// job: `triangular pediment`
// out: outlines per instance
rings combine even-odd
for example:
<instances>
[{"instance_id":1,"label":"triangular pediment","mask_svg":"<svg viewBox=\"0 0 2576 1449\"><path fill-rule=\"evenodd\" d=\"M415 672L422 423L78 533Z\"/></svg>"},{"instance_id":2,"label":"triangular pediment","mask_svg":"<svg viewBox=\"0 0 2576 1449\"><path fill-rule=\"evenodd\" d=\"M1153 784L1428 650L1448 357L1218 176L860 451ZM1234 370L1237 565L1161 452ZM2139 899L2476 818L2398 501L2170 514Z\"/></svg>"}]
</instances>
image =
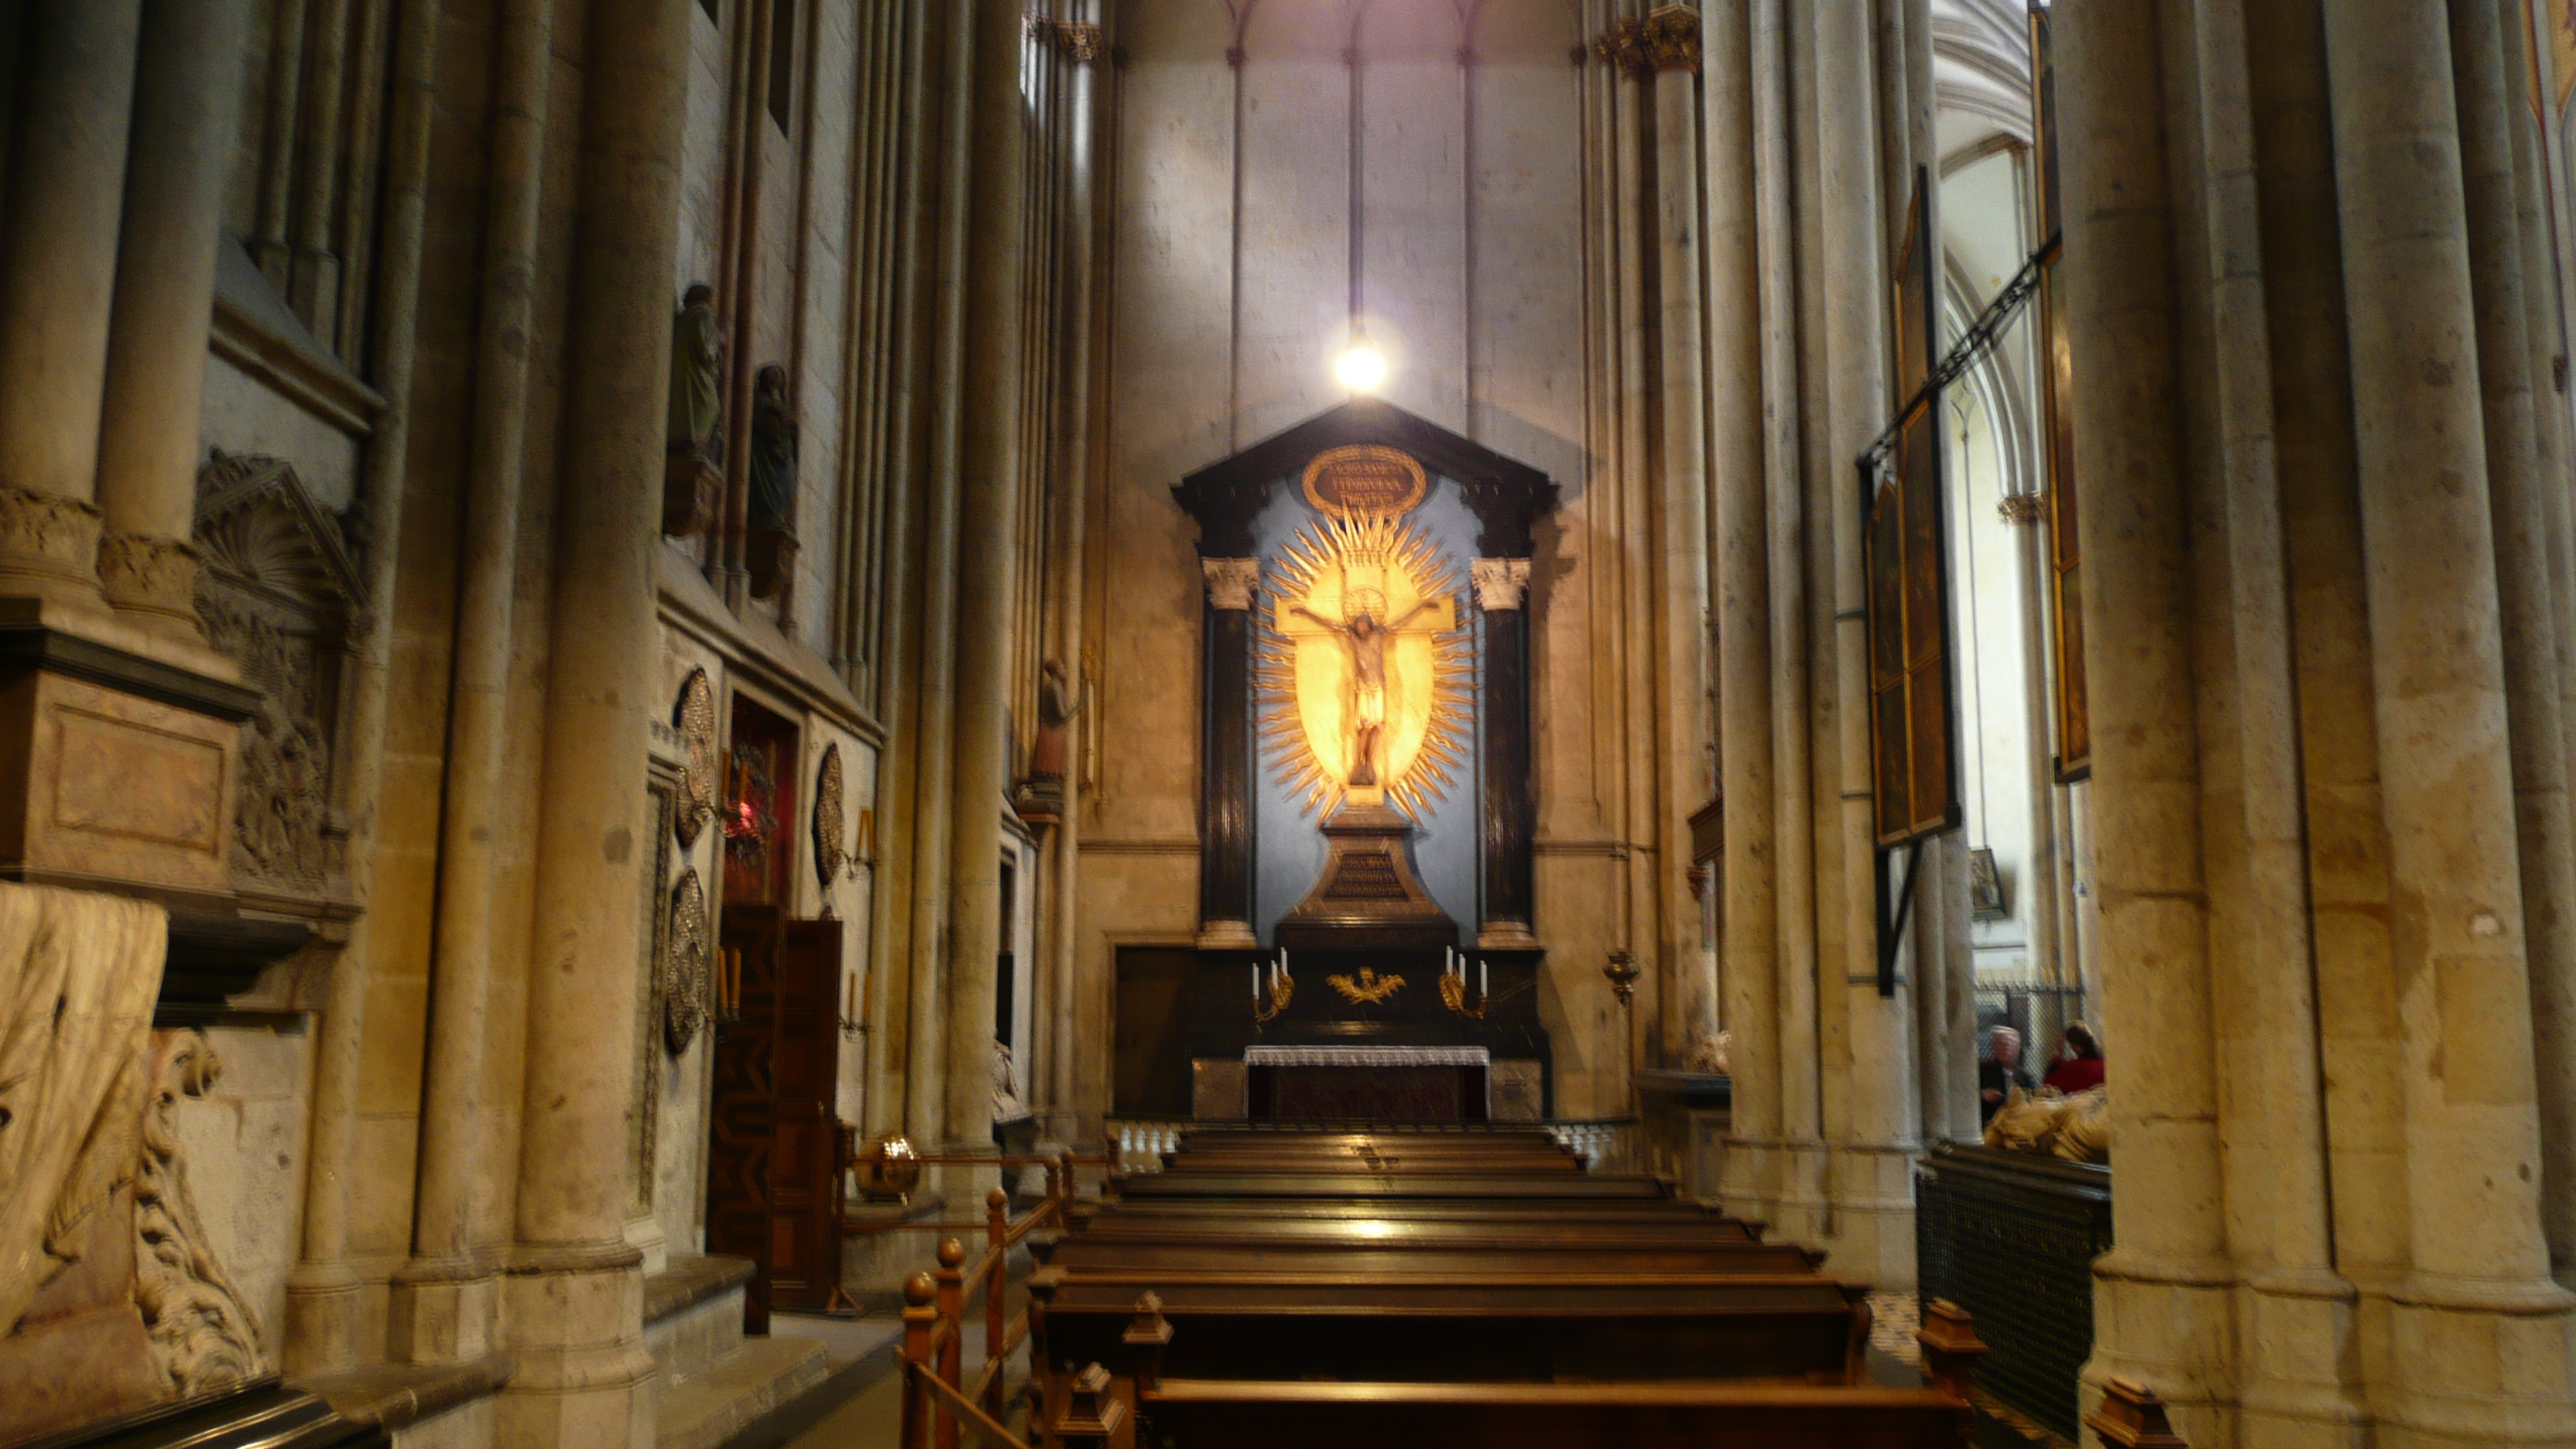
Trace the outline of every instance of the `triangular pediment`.
<instances>
[{"instance_id":1,"label":"triangular pediment","mask_svg":"<svg viewBox=\"0 0 2576 1449\"><path fill-rule=\"evenodd\" d=\"M1250 520L1265 506L1272 486L1299 475L1314 458L1330 449L1358 445L1390 447L1412 456L1427 472L1456 481L1482 526L1478 553L1494 557L1524 557L1530 552L1529 526L1555 506L1558 489L1544 472L1382 399L1357 398L1303 421L1189 474L1173 488L1177 502L1202 525L1201 554L1211 557L1238 556L1250 550Z\"/></svg>"}]
</instances>

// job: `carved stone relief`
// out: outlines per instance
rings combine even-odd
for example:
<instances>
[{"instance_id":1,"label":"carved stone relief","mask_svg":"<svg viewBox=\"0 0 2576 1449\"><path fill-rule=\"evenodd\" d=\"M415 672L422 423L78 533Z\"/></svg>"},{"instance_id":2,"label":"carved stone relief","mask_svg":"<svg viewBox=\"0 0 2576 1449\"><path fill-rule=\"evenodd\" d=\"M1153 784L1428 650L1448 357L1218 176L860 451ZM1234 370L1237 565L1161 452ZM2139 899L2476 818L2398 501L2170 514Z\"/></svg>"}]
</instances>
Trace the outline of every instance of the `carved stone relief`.
<instances>
[{"instance_id":1,"label":"carved stone relief","mask_svg":"<svg viewBox=\"0 0 2576 1449\"><path fill-rule=\"evenodd\" d=\"M275 894L321 901L345 896L347 823L329 804L340 689L362 604L362 588L339 516L314 499L284 460L216 451L200 475L196 529L201 564L196 583L196 612L211 644L241 662L245 682L262 691L261 711L243 727L240 778L231 862L237 877Z\"/></svg>"},{"instance_id":2,"label":"carved stone relief","mask_svg":"<svg viewBox=\"0 0 2576 1449\"><path fill-rule=\"evenodd\" d=\"M214 1256L187 1185L178 1134L177 1103L180 1097L202 1097L223 1071L219 1056L200 1030L154 1033L152 1090L143 1120L135 1196L136 1264L135 1298L149 1336L156 1365L171 1389L183 1398L254 1378L267 1371L257 1328L239 1293Z\"/></svg>"}]
</instances>

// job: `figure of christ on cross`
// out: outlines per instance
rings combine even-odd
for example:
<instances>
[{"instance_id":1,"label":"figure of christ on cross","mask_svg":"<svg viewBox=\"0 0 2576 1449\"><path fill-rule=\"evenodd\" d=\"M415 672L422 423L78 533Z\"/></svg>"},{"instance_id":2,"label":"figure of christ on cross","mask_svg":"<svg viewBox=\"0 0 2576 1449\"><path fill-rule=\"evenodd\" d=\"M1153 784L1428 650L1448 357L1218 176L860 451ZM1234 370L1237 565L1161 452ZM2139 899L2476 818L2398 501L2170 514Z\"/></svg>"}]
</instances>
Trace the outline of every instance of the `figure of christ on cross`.
<instances>
[{"instance_id":1,"label":"figure of christ on cross","mask_svg":"<svg viewBox=\"0 0 2576 1449\"><path fill-rule=\"evenodd\" d=\"M1386 649L1389 638L1418 616L1435 608L1437 600L1423 600L1391 623L1381 625L1365 603L1346 620L1330 620L1300 605L1292 611L1341 636L1352 651L1354 692L1352 765L1347 785L1369 788L1379 784L1376 763L1377 744L1386 719Z\"/></svg>"}]
</instances>

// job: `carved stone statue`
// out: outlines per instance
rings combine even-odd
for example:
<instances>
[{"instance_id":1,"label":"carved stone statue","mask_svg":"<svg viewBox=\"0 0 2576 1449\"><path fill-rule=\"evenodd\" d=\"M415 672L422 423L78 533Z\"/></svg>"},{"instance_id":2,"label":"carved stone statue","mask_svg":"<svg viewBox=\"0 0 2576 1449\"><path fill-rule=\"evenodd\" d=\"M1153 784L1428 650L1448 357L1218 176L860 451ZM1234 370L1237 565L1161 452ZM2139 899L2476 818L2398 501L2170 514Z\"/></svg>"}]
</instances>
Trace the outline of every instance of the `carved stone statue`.
<instances>
[{"instance_id":1,"label":"carved stone statue","mask_svg":"<svg viewBox=\"0 0 2576 1449\"><path fill-rule=\"evenodd\" d=\"M690 285L673 320L667 445L670 456L716 460L720 455L722 331L712 304L713 291L706 283Z\"/></svg>"},{"instance_id":2,"label":"carved stone statue","mask_svg":"<svg viewBox=\"0 0 2576 1449\"><path fill-rule=\"evenodd\" d=\"M773 597L792 569L797 547L793 531L800 431L788 397L786 371L781 365L762 366L756 378L749 466L746 557L754 597Z\"/></svg>"},{"instance_id":3,"label":"carved stone statue","mask_svg":"<svg viewBox=\"0 0 2576 1449\"><path fill-rule=\"evenodd\" d=\"M1087 683L1078 688L1069 680L1065 663L1050 658L1042 666L1042 678L1038 694L1038 725L1023 778L1015 793L1015 807L1023 820L1034 823L1059 820L1068 796L1065 783L1070 772L1071 728L1087 701Z\"/></svg>"},{"instance_id":4,"label":"carved stone statue","mask_svg":"<svg viewBox=\"0 0 2576 1449\"><path fill-rule=\"evenodd\" d=\"M795 503L799 440L799 429L788 399L786 374L783 366L772 364L760 368L755 385L748 525L755 529L788 527Z\"/></svg>"},{"instance_id":5,"label":"carved stone statue","mask_svg":"<svg viewBox=\"0 0 2576 1449\"><path fill-rule=\"evenodd\" d=\"M1063 661L1050 659L1043 664L1039 700L1039 726L1029 762L1030 778L1062 780L1069 774L1070 729L1087 702L1087 683L1077 689L1070 681Z\"/></svg>"},{"instance_id":6,"label":"carved stone statue","mask_svg":"<svg viewBox=\"0 0 2576 1449\"><path fill-rule=\"evenodd\" d=\"M998 1123L1016 1121L1030 1115L1030 1110L1021 1099L1012 1050L1008 1044L995 1039L993 1046L992 1077L993 1120Z\"/></svg>"}]
</instances>

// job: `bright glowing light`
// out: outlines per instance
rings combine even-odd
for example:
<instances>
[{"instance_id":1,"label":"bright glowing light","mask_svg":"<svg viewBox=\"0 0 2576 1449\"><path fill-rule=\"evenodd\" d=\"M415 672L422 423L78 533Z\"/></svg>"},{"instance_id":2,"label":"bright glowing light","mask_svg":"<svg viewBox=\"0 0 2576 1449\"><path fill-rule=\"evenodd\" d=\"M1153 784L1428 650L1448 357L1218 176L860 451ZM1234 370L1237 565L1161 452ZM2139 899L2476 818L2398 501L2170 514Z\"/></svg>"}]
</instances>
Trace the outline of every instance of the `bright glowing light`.
<instances>
[{"instance_id":1,"label":"bright glowing light","mask_svg":"<svg viewBox=\"0 0 2576 1449\"><path fill-rule=\"evenodd\" d=\"M1346 390L1364 393L1373 392L1385 382L1389 369L1386 357L1364 334L1355 334L1352 340L1334 363L1334 377Z\"/></svg>"}]
</instances>

